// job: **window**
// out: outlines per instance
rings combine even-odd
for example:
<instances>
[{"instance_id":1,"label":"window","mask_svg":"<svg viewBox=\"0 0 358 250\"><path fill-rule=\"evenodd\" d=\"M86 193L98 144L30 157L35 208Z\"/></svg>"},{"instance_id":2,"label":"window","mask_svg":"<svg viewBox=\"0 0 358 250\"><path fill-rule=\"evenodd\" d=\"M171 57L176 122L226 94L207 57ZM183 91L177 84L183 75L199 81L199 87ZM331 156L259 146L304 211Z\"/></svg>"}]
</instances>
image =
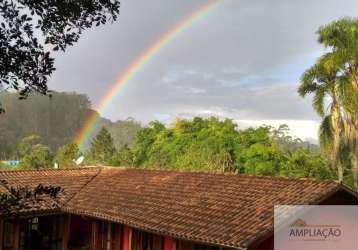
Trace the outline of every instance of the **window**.
<instances>
[{"instance_id":1,"label":"window","mask_svg":"<svg viewBox=\"0 0 358 250\"><path fill-rule=\"evenodd\" d=\"M62 215L58 215L56 216L52 216L50 221L50 225L52 225L52 227L49 233L49 242L48 244L52 250L60 250L62 245L62 241L64 229L64 218ZM52 220L52 224L51 222Z\"/></svg>"},{"instance_id":2,"label":"window","mask_svg":"<svg viewBox=\"0 0 358 250\"><path fill-rule=\"evenodd\" d=\"M3 245L2 249L7 250L12 250L14 246L14 225L13 221L4 221L3 228Z\"/></svg>"},{"instance_id":3,"label":"window","mask_svg":"<svg viewBox=\"0 0 358 250\"><path fill-rule=\"evenodd\" d=\"M100 225L100 238L99 236L100 244L100 249L103 250L120 250L121 243L122 237L122 226L119 224L102 221L101 221L99 227Z\"/></svg>"},{"instance_id":4,"label":"window","mask_svg":"<svg viewBox=\"0 0 358 250\"><path fill-rule=\"evenodd\" d=\"M62 246L63 228L64 219L62 215L55 215L53 216L35 217L21 221L20 226L20 240L19 244L20 250L50 249L53 250L60 250Z\"/></svg>"},{"instance_id":5,"label":"window","mask_svg":"<svg viewBox=\"0 0 358 250\"><path fill-rule=\"evenodd\" d=\"M188 241L178 240L176 243L176 250L220 250L220 248L219 247L206 245L200 244L196 244Z\"/></svg>"},{"instance_id":6,"label":"window","mask_svg":"<svg viewBox=\"0 0 358 250\"><path fill-rule=\"evenodd\" d=\"M163 250L163 237L152 234L145 232L137 230L133 230L132 233L132 240L131 244L132 250Z\"/></svg>"}]
</instances>

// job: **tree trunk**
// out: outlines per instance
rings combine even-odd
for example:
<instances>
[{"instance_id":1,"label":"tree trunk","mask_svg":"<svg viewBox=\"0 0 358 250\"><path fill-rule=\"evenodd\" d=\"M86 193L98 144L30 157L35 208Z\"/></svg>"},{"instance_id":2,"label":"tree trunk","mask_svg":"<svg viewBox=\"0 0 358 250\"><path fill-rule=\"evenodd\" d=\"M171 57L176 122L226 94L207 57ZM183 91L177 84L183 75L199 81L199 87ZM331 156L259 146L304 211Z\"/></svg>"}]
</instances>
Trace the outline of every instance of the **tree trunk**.
<instances>
[{"instance_id":1,"label":"tree trunk","mask_svg":"<svg viewBox=\"0 0 358 250\"><path fill-rule=\"evenodd\" d=\"M341 137L341 116L339 104L337 98L337 87L335 87L332 94L333 102L332 100L331 113L331 123L333 130L333 146L331 156L331 163L333 168L337 170L338 178L338 182L343 182L343 178L344 172L342 164L340 164L339 155L340 151Z\"/></svg>"},{"instance_id":2,"label":"tree trunk","mask_svg":"<svg viewBox=\"0 0 358 250\"><path fill-rule=\"evenodd\" d=\"M355 190L358 190L358 120L353 117L353 125L351 131L350 139L351 157L352 168L353 182Z\"/></svg>"},{"instance_id":3,"label":"tree trunk","mask_svg":"<svg viewBox=\"0 0 358 250\"><path fill-rule=\"evenodd\" d=\"M353 181L353 185L355 190L358 190L358 155L356 154L352 156L352 169Z\"/></svg>"},{"instance_id":4,"label":"tree trunk","mask_svg":"<svg viewBox=\"0 0 358 250\"><path fill-rule=\"evenodd\" d=\"M344 171L343 168L341 164L337 164L337 168L338 182L340 183L344 182L343 181L344 176L343 178Z\"/></svg>"}]
</instances>

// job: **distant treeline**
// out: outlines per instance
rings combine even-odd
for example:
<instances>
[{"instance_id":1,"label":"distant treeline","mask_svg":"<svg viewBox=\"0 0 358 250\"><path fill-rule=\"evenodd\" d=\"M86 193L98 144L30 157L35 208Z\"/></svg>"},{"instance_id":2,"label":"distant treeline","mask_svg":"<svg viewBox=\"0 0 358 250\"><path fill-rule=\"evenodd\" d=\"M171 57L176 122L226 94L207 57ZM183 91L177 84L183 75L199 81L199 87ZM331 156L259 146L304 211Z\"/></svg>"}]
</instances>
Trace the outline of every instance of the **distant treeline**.
<instances>
[{"instance_id":1,"label":"distant treeline","mask_svg":"<svg viewBox=\"0 0 358 250\"><path fill-rule=\"evenodd\" d=\"M91 110L91 104L87 95L83 95L75 93L62 93L54 92L51 97L39 95L31 95L27 100L19 100L17 94L5 92L0 92L0 101L6 112L0 115L0 159L9 159L18 157L17 146L23 138L33 135L41 137L42 143L48 146L52 152L56 152L58 148L71 142L88 115L96 111ZM107 119L101 118L97 123L97 127L94 132L97 133L100 128L104 126L111 132L115 145L120 147L126 144L131 144L135 134L140 128L140 124L131 119L122 121L112 122ZM88 138L81 150L86 151L92 138Z\"/></svg>"},{"instance_id":2,"label":"distant treeline","mask_svg":"<svg viewBox=\"0 0 358 250\"><path fill-rule=\"evenodd\" d=\"M101 118L97 122L93 138L88 138L84 148L79 149L77 145L73 143L73 139L89 114L94 111L90 109L91 105L87 96L73 93L54 93L51 99L45 96L35 95L31 96L26 100L19 101L16 94L2 93L0 97L6 110L5 114L0 115L0 154L2 159L20 159L20 168L31 169L52 168L55 164L60 168L75 167L80 156L84 157L83 165L105 165L178 170L227 172L242 173L253 175L287 176L294 177L310 177L322 179L334 178L335 174L329 167L328 161L320 152L319 147L290 136L288 127L283 125L276 129L264 126L257 128L240 129L232 120L228 119L194 117L193 119L178 119L168 126L156 121L152 122L144 127L132 119L114 122L107 119Z\"/></svg>"},{"instance_id":3,"label":"distant treeline","mask_svg":"<svg viewBox=\"0 0 358 250\"><path fill-rule=\"evenodd\" d=\"M133 147L120 149L111 161L112 165L131 165L135 167L178 170L228 172L241 173L253 175L287 176L292 177L309 177L321 179L333 178L334 174L329 169L325 157L321 155L318 147L290 136L288 127L284 124L277 129L265 126L255 128L239 129L235 123L229 119L222 120L214 117L208 118L196 117L190 120L184 119L178 119L168 127L159 122L152 122L138 132ZM96 141L91 148L96 147L100 143Z\"/></svg>"}]
</instances>

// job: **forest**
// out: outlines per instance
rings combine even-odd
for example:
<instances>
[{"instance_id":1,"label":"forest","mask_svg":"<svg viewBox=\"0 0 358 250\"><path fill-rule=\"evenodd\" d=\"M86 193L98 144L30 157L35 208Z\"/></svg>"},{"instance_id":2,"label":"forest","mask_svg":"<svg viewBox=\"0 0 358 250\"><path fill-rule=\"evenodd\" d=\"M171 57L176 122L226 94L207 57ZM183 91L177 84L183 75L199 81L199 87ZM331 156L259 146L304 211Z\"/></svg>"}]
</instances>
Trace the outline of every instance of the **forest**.
<instances>
[{"instance_id":1,"label":"forest","mask_svg":"<svg viewBox=\"0 0 358 250\"><path fill-rule=\"evenodd\" d=\"M86 96L73 93L54 93L52 98L36 95L19 102L15 94L7 93L2 93L2 101L7 112L0 116L1 141L0 150L3 160L13 159L20 160L20 168L52 168L56 162L60 168L73 167L77 164L73 161L82 155L86 158L83 164L90 165L105 165L178 170L236 172L257 175L266 175L312 177L321 179L328 178L333 178L334 173L327 168L327 160L321 155L319 147L290 136L288 127L283 125L276 129L272 127L264 126L258 128L240 129L231 119L208 118L178 119L168 126L156 121L144 126L130 118L120 121L112 122L103 118L98 120L95 137L90 139L88 145L80 149L73 141L74 136L84 121L87 113L94 112L90 108L90 102Z\"/></svg>"},{"instance_id":2,"label":"forest","mask_svg":"<svg viewBox=\"0 0 358 250\"><path fill-rule=\"evenodd\" d=\"M32 137L36 137L41 138L41 143L47 146L51 152L56 152L58 148L71 142L89 114L96 111L91 110L91 104L87 96L74 93L63 93L53 92L51 97L35 94L30 96L24 100L18 100L18 95L14 93L4 92L0 92L0 99L6 112L0 115L0 159L19 159L17 147L23 140L27 140ZM97 126L94 130L95 135L101 127L105 126L112 134L116 146L120 147L126 144L130 145L135 134L141 127L139 123L130 118L113 122L104 118L99 118L97 122ZM90 136L83 146L82 151L86 151L92 138Z\"/></svg>"}]
</instances>

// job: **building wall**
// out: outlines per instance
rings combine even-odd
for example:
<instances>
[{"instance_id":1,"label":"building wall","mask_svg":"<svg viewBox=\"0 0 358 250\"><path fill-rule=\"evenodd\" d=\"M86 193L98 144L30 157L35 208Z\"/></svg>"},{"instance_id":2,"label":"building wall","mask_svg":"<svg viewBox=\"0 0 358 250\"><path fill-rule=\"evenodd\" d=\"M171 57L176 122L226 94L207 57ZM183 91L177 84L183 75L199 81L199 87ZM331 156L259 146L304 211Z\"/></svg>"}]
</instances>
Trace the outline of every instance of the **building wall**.
<instances>
[{"instance_id":1,"label":"building wall","mask_svg":"<svg viewBox=\"0 0 358 250\"><path fill-rule=\"evenodd\" d=\"M0 220L0 250L39 250L43 249L60 250L222 250L218 247L200 244L192 242L180 240L165 236L150 233L132 228L125 225L74 215L63 214L59 215L44 216L20 219L5 220Z\"/></svg>"},{"instance_id":2,"label":"building wall","mask_svg":"<svg viewBox=\"0 0 358 250\"><path fill-rule=\"evenodd\" d=\"M1 220L0 239L0 249L7 250L26 250L28 249L33 250L43 248L43 249L62 250L63 233L64 219L64 215L55 215L51 216L47 216L28 218L20 218L8 220Z\"/></svg>"}]
</instances>

